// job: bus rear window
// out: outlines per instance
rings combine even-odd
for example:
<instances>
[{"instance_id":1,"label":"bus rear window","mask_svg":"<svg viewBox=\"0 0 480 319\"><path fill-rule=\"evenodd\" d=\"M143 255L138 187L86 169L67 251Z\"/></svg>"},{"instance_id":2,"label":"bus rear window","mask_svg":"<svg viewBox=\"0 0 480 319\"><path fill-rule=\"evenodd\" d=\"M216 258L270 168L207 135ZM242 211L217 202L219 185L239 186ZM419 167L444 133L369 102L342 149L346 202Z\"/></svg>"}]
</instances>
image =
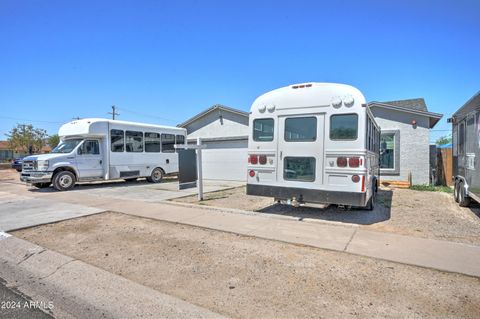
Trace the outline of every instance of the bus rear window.
<instances>
[{"instance_id":1,"label":"bus rear window","mask_svg":"<svg viewBox=\"0 0 480 319\"><path fill-rule=\"evenodd\" d=\"M274 121L273 119L255 119L253 122L253 140L262 142L265 141L273 141Z\"/></svg>"},{"instance_id":2,"label":"bus rear window","mask_svg":"<svg viewBox=\"0 0 480 319\"><path fill-rule=\"evenodd\" d=\"M357 139L358 131L358 114L339 114L330 116L330 140L353 140Z\"/></svg>"}]
</instances>

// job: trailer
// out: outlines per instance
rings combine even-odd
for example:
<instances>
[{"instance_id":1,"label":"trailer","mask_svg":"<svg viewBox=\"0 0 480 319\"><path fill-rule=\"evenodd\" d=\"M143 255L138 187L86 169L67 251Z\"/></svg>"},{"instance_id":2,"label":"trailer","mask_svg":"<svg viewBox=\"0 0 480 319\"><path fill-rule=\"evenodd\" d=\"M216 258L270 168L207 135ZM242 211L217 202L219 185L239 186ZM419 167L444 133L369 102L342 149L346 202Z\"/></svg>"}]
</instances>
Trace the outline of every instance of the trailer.
<instances>
[{"instance_id":1,"label":"trailer","mask_svg":"<svg viewBox=\"0 0 480 319\"><path fill-rule=\"evenodd\" d=\"M480 92L478 92L458 110L448 120L452 125L453 170L454 194L455 201L461 206L465 207L469 205L472 199L480 203L480 141L479 137L480 131Z\"/></svg>"},{"instance_id":2,"label":"trailer","mask_svg":"<svg viewBox=\"0 0 480 319\"><path fill-rule=\"evenodd\" d=\"M267 196L296 206L307 203L333 204L365 207L370 210L374 207L375 195L378 189L379 171L380 129L368 107L365 98L359 90L349 85L329 83L302 83L276 89L257 98L252 105L249 119L250 129L248 144L247 195Z\"/></svg>"},{"instance_id":3,"label":"trailer","mask_svg":"<svg viewBox=\"0 0 480 319\"><path fill-rule=\"evenodd\" d=\"M29 183L38 188L48 187L52 184L55 189L62 191L72 189L76 182L103 181L122 179L129 181L145 176L149 182L159 183L165 174L174 174L178 172L178 155L174 147L175 144L184 144L186 140L186 130L182 128L114 120L90 118L72 121L63 125L59 128L60 144L49 154L34 155L24 158L20 180Z\"/></svg>"}]
</instances>

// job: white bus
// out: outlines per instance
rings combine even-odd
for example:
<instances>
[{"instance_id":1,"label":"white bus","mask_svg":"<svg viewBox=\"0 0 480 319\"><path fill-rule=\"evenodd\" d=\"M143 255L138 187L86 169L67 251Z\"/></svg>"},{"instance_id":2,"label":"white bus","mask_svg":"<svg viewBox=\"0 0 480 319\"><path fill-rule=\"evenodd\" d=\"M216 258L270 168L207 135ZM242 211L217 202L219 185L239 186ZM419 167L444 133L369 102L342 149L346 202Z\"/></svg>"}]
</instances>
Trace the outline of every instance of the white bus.
<instances>
[{"instance_id":1,"label":"white bus","mask_svg":"<svg viewBox=\"0 0 480 319\"><path fill-rule=\"evenodd\" d=\"M186 130L182 128L104 119L89 118L73 121L63 125L59 130L60 144L49 154L35 155L24 158L22 170L20 179L39 188L48 187L52 184L55 189L63 191L73 188L76 182L122 179L129 180L134 180L140 177L146 177L148 181L155 183L160 182L165 174L178 173L178 155L174 148L174 144L185 144Z\"/></svg>"},{"instance_id":2,"label":"white bus","mask_svg":"<svg viewBox=\"0 0 480 319\"><path fill-rule=\"evenodd\" d=\"M247 194L252 195L272 197L279 201L285 201L295 206L305 203L339 204L349 207L356 206L373 209L375 195L378 190L380 129L368 107L365 98L359 90L349 85L328 83L304 83L276 89L257 98L251 108L249 123L250 129L248 145Z\"/></svg>"}]
</instances>

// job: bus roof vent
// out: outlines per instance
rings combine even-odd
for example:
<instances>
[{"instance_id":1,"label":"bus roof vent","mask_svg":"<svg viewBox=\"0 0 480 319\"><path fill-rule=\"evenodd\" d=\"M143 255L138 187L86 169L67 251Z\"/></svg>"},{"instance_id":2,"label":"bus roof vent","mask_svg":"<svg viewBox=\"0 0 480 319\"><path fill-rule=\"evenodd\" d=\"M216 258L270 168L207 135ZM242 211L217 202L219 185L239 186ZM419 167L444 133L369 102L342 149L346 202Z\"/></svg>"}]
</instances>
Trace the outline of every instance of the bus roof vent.
<instances>
[{"instance_id":1,"label":"bus roof vent","mask_svg":"<svg viewBox=\"0 0 480 319\"><path fill-rule=\"evenodd\" d=\"M294 89L305 88L312 87L312 84L310 83L306 84L293 85L292 88Z\"/></svg>"}]
</instances>

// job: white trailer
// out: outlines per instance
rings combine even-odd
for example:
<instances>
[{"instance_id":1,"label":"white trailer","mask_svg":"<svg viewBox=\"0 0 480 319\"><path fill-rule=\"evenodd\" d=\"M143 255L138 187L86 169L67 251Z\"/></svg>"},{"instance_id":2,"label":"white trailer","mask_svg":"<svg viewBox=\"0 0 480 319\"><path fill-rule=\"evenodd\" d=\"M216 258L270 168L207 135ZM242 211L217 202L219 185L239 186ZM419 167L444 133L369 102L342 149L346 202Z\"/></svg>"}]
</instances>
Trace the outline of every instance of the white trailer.
<instances>
[{"instance_id":1,"label":"white trailer","mask_svg":"<svg viewBox=\"0 0 480 319\"><path fill-rule=\"evenodd\" d=\"M249 119L250 131L248 144L247 195L266 196L285 201L296 206L307 202L351 206L358 206L373 209L375 195L378 190L380 129L368 107L365 98L359 90L349 85L328 83L306 83L292 85L271 91L257 98L252 105Z\"/></svg>"},{"instance_id":2,"label":"white trailer","mask_svg":"<svg viewBox=\"0 0 480 319\"><path fill-rule=\"evenodd\" d=\"M49 154L35 155L24 158L20 179L39 188L47 187L51 185L58 190L69 190L78 182L121 179L132 180L142 177L146 177L148 181L156 183L161 181L164 175L178 173L178 155L174 149L174 144L185 144L186 130L181 128L105 119L90 118L73 121L63 125L59 130L60 144Z\"/></svg>"}]
</instances>

